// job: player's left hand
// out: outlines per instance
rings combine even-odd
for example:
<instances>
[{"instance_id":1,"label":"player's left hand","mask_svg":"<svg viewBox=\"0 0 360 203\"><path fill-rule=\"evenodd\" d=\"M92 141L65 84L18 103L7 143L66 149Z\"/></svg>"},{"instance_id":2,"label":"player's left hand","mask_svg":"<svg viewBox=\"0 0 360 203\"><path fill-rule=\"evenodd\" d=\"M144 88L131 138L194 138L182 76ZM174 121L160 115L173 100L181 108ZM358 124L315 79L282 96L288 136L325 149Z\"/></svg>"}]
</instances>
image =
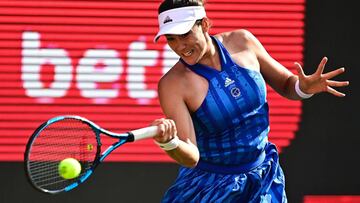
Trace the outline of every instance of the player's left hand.
<instances>
[{"instance_id":1,"label":"player's left hand","mask_svg":"<svg viewBox=\"0 0 360 203\"><path fill-rule=\"evenodd\" d=\"M334 89L332 88L335 87L342 87L347 86L349 85L349 81L339 81L331 80L331 78L341 74L345 71L345 67L339 68L337 69L327 73L323 73L326 64L328 60L328 58L324 56L317 68L316 72L311 75L305 75L301 66L299 63L295 63L297 69L299 80L299 85L301 90L305 93L310 94L314 94L322 92L327 92L339 97L343 97L346 95L345 94Z\"/></svg>"}]
</instances>

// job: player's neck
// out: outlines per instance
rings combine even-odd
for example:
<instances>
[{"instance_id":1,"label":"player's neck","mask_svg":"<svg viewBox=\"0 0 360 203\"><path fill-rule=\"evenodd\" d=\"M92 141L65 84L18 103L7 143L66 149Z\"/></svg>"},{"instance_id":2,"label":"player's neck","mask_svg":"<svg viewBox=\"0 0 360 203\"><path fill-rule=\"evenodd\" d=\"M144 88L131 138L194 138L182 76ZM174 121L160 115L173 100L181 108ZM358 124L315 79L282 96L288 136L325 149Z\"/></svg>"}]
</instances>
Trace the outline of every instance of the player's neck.
<instances>
[{"instance_id":1,"label":"player's neck","mask_svg":"<svg viewBox=\"0 0 360 203\"><path fill-rule=\"evenodd\" d=\"M206 52L202 58L199 62L200 63L207 66L215 69L219 71L221 71L221 62L219 56L219 54L217 50L216 44L210 39L207 44L207 48L208 47Z\"/></svg>"}]
</instances>

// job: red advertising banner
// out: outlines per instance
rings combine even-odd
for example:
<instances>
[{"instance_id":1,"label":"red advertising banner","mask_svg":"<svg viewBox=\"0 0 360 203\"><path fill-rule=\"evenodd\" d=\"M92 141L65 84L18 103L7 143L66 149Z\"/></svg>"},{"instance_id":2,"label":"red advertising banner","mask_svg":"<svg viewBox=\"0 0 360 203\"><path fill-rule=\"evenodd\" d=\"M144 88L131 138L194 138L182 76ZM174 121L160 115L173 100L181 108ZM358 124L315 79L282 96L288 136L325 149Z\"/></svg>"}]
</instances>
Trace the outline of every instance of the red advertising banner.
<instances>
[{"instance_id":1,"label":"red advertising banner","mask_svg":"<svg viewBox=\"0 0 360 203\"><path fill-rule=\"evenodd\" d=\"M360 201L360 196L358 195L305 195L303 201L304 199L303 203L359 203Z\"/></svg>"},{"instance_id":2,"label":"red advertising banner","mask_svg":"<svg viewBox=\"0 0 360 203\"><path fill-rule=\"evenodd\" d=\"M131 1L9 1L0 1L0 161L22 161L26 142L34 130L44 121L57 115L77 115L85 117L110 131L121 132L149 125L152 120L163 116L160 108L156 90L158 81L179 58L168 47L164 39L155 44L152 41L157 29L157 8L160 2L155 0ZM273 57L293 72L293 62L303 62L304 26L304 0L212 0L206 4L207 14L213 24L211 34L235 29L244 28L254 33ZM301 114L301 102L284 99L268 86L268 99L270 107L271 130L269 137L281 149L289 145L297 130ZM152 140L146 140L123 146L108 157L107 161L171 162L164 152L154 145ZM112 140L105 140L104 146L110 144Z\"/></svg>"}]
</instances>

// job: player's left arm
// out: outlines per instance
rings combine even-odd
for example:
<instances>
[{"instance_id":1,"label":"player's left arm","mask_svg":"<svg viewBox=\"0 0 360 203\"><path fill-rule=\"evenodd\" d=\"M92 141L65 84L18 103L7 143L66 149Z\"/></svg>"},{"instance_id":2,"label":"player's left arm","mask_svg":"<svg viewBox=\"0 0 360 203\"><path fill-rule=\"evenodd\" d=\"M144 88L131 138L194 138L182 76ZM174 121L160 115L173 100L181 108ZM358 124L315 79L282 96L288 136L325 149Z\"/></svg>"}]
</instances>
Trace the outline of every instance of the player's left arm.
<instances>
[{"instance_id":1,"label":"player's left arm","mask_svg":"<svg viewBox=\"0 0 360 203\"><path fill-rule=\"evenodd\" d=\"M322 92L328 92L336 96L342 97L346 95L332 88L335 87L341 87L346 86L350 83L347 81L335 81L330 79L344 72L346 68L339 68L327 73L323 73L325 65L327 61L326 57L323 58L318 66L316 72L310 75L305 75L301 66L299 63L295 62L296 69L298 74L296 75L294 74L281 64L273 58L268 53L258 39L248 31L245 31L245 35L247 46L255 53L257 58L260 65L260 70L265 79L270 86L281 95L289 99L297 100L302 99L295 91L295 84L299 79L299 87L302 92L306 94L314 94Z\"/></svg>"}]
</instances>

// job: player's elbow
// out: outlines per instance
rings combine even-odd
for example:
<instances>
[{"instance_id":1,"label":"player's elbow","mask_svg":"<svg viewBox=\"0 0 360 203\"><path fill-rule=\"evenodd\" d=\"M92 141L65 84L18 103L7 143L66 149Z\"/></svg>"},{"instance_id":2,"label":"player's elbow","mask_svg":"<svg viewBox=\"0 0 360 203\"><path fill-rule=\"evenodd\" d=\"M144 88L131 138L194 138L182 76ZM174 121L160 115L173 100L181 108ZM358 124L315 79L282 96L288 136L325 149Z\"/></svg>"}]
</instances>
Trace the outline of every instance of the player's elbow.
<instances>
[{"instance_id":1,"label":"player's elbow","mask_svg":"<svg viewBox=\"0 0 360 203\"><path fill-rule=\"evenodd\" d=\"M196 167L199 160L199 152L197 151L190 153L189 153L184 156L177 156L175 159L179 164L183 166L188 168L192 168Z\"/></svg>"},{"instance_id":2,"label":"player's elbow","mask_svg":"<svg viewBox=\"0 0 360 203\"><path fill-rule=\"evenodd\" d=\"M190 143L188 144L182 143L184 144L179 145L179 147L173 150L167 151L168 155L174 159L177 163L185 167L192 168L196 167L197 164L200 158L200 154L198 148L194 145Z\"/></svg>"},{"instance_id":3,"label":"player's elbow","mask_svg":"<svg viewBox=\"0 0 360 203\"><path fill-rule=\"evenodd\" d=\"M181 165L186 166L184 167L192 168L196 167L199 161L200 156L198 151L196 149L196 152L194 152L190 155L192 156L187 156L184 160L184 157L181 161Z\"/></svg>"},{"instance_id":4,"label":"player's elbow","mask_svg":"<svg viewBox=\"0 0 360 203\"><path fill-rule=\"evenodd\" d=\"M199 159L188 159L190 160L183 161L181 165L185 166L183 167L191 168L195 168L197 166L198 160Z\"/></svg>"}]
</instances>

